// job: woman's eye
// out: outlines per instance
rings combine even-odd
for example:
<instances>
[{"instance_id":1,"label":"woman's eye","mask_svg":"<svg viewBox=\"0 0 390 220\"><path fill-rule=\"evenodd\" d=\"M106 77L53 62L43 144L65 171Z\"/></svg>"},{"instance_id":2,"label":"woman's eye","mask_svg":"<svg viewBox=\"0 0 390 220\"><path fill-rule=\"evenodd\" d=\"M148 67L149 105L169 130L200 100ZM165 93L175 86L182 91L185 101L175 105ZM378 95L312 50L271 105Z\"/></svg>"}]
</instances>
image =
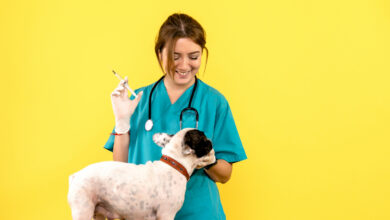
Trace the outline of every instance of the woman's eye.
<instances>
[{"instance_id":1,"label":"woman's eye","mask_svg":"<svg viewBox=\"0 0 390 220\"><path fill-rule=\"evenodd\" d=\"M197 60L198 58L198 56L194 57L188 57L192 60ZM180 58L180 56L174 56L174 60L179 60Z\"/></svg>"}]
</instances>

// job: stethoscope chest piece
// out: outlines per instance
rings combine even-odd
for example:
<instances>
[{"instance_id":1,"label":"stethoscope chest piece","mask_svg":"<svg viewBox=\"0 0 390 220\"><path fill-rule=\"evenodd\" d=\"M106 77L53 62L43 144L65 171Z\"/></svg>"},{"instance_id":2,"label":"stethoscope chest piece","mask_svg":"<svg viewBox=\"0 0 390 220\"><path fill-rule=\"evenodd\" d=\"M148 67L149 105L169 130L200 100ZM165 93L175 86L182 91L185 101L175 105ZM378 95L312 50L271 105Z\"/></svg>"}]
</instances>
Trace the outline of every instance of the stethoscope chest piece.
<instances>
[{"instance_id":1,"label":"stethoscope chest piece","mask_svg":"<svg viewBox=\"0 0 390 220\"><path fill-rule=\"evenodd\" d=\"M150 119L148 119L145 124L145 129L146 131L150 131L153 127L153 121Z\"/></svg>"}]
</instances>

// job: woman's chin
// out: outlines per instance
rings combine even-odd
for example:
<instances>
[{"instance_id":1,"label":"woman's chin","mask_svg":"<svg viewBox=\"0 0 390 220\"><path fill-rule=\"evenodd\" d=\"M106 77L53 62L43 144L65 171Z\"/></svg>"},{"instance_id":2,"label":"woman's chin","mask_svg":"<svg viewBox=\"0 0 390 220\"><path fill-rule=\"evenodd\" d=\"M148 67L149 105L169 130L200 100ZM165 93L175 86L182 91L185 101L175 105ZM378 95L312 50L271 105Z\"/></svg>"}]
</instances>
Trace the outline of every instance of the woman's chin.
<instances>
[{"instance_id":1,"label":"woman's chin","mask_svg":"<svg viewBox=\"0 0 390 220\"><path fill-rule=\"evenodd\" d=\"M174 80L176 84L182 85L186 85L192 82L193 78L194 78L194 74L189 73L189 74L184 75L184 76L178 73L175 73L175 80Z\"/></svg>"}]
</instances>

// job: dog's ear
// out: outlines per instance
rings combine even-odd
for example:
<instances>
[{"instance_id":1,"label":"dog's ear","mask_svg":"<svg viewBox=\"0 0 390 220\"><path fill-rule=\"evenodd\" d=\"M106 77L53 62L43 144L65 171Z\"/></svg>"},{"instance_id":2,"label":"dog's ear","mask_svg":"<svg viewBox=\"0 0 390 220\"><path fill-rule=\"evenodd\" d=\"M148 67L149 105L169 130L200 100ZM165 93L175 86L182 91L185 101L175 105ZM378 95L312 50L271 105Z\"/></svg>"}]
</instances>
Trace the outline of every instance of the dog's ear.
<instances>
[{"instance_id":1,"label":"dog's ear","mask_svg":"<svg viewBox=\"0 0 390 220\"><path fill-rule=\"evenodd\" d=\"M184 145L185 150L188 147L193 150L193 151L198 158L202 157L210 152L212 148L212 144L210 140L209 141L204 133L204 132L197 130L190 130L185 134L184 139Z\"/></svg>"},{"instance_id":2,"label":"dog's ear","mask_svg":"<svg viewBox=\"0 0 390 220\"><path fill-rule=\"evenodd\" d=\"M185 154L186 156L190 154L194 154L196 152L188 146L186 145L184 145L183 151L182 151L184 156Z\"/></svg>"},{"instance_id":3,"label":"dog's ear","mask_svg":"<svg viewBox=\"0 0 390 220\"><path fill-rule=\"evenodd\" d=\"M161 147L165 147L167 143L169 143L171 139L174 136L166 133L155 133L153 136L153 140L157 145Z\"/></svg>"},{"instance_id":4,"label":"dog's ear","mask_svg":"<svg viewBox=\"0 0 390 220\"><path fill-rule=\"evenodd\" d=\"M200 158L198 158L198 160L197 164L196 169L199 169L215 162L216 161L215 152L213 148L208 154Z\"/></svg>"}]
</instances>

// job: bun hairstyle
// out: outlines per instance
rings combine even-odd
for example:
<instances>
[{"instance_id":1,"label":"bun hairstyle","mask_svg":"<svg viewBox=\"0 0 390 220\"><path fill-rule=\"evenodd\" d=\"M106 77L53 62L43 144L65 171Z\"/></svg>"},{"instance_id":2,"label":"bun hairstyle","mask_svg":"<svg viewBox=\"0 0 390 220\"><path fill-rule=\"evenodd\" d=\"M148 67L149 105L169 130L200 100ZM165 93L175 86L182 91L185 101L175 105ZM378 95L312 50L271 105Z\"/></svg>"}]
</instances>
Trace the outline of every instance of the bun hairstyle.
<instances>
[{"instance_id":1,"label":"bun hairstyle","mask_svg":"<svg viewBox=\"0 0 390 220\"><path fill-rule=\"evenodd\" d=\"M208 154L212 149L212 145L211 141L207 139L207 138L203 132L198 130L190 130L185 134L184 141L185 145L189 146L190 148L194 150L197 157L199 158L203 156Z\"/></svg>"},{"instance_id":2,"label":"bun hairstyle","mask_svg":"<svg viewBox=\"0 0 390 220\"><path fill-rule=\"evenodd\" d=\"M189 38L201 47L201 48L206 50L206 66L207 64L208 54L208 50L205 45L206 43L205 32L201 25L194 19L190 16L185 14L178 13L174 13L168 17L166 21L161 26L155 42L155 51L160 67L165 74L171 74L173 75L175 71L174 58L174 48L178 39L181 38ZM168 57L167 58L167 73L165 71L161 60L159 56L165 46L166 48Z\"/></svg>"}]
</instances>

